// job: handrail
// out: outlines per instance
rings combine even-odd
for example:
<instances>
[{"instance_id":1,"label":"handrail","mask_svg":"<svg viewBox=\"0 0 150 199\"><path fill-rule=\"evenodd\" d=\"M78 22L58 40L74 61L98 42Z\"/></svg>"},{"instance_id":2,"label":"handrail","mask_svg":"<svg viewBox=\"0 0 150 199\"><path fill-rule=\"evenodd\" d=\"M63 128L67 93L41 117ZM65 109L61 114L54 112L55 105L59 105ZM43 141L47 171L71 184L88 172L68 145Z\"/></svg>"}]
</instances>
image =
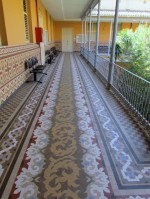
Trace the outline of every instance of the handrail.
<instances>
[{"instance_id":1,"label":"handrail","mask_svg":"<svg viewBox=\"0 0 150 199\"><path fill-rule=\"evenodd\" d=\"M115 93L122 97L133 110L149 125L150 123L150 82L120 66L114 63L113 65L114 71L113 76L113 80L111 86ZM95 56L95 52L89 52L86 48L81 47L81 53L96 70L103 78L106 82L107 83L108 82L109 64L109 60L104 58L99 55Z\"/></svg>"}]
</instances>

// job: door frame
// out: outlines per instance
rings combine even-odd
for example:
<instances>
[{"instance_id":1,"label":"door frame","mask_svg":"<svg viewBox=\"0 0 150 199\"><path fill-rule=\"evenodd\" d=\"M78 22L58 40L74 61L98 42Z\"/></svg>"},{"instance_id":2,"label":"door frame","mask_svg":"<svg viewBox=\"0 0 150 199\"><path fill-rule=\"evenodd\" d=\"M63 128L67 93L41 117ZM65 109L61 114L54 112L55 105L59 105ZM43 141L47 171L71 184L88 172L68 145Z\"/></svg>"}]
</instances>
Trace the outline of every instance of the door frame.
<instances>
[{"instance_id":1,"label":"door frame","mask_svg":"<svg viewBox=\"0 0 150 199\"><path fill-rule=\"evenodd\" d=\"M73 29L71 28L62 27L62 48L62 52L72 52L73 50ZM63 44L63 30L66 30L64 29L69 30L70 30L71 37L70 46L70 50L66 49L66 51L63 47L64 47Z\"/></svg>"}]
</instances>

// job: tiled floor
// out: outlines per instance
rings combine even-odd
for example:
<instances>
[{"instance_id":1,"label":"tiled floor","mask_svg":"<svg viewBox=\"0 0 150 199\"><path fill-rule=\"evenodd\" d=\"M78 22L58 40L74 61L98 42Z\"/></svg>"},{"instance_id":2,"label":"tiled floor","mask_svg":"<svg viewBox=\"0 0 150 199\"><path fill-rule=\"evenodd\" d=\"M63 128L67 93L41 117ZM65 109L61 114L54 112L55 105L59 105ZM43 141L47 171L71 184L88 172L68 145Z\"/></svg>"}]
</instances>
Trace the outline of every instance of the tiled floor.
<instances>
[{"instance_id":1,"label":"tiled floor","mask_svg":"<svg viewBox=\"0 0 150 199\"><path fill-rule=\"evenodd\" d=\"M150 145L147 139L144 135L143 127L138 124L136 120L133 120L127 109L125 109L115 96L109 91L80 56L75 53L70 54L62 54L57 58L57 62L47 69L48 76L43 76L43 84L31 83L26 83L2 106L0 124L1 130L0 153L0 183L1 189L0 191L2 199L13 198L58 198L62 199L71 198L76 199L80 198L97 199L113 198L120 199L150 199Z\"/></svg>"}]
</instances>

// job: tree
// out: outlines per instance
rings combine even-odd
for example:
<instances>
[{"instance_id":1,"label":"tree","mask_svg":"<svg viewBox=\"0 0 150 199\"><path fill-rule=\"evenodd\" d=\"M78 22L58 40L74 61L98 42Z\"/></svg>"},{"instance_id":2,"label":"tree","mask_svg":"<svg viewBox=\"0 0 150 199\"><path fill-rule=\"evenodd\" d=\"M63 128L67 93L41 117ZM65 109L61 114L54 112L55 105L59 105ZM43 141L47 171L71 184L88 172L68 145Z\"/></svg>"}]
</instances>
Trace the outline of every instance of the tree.
<instances>
[{"instance_id":1,"label":"tree","mask_svg":"<svg viewBox=\"0 0 150 199\"><path fill-rule=\"evenodd\" d=\"M124 29L118 33L117 40L118 45L120 45L122 53L122 54L126 55L130 55L132 50L133 42L134 33L133 32L131 29Z\"/></svg>"},{"instance_id":2,"label":"tree","mask_svg":"<svg viewBox=\"0 0 150 199\"><path fill-rule=\"evenodd\" d=\"M132 63L129 69L129 70L146 79L150 81L150 27L147 25L139 25L139 27L133 32L132 30L128 29L123 30L118 33L117 39L117 43L121 48L122 54L121 58L124 58L125 55L128 59L132 60Z\"/></svg>"}]
</instances>

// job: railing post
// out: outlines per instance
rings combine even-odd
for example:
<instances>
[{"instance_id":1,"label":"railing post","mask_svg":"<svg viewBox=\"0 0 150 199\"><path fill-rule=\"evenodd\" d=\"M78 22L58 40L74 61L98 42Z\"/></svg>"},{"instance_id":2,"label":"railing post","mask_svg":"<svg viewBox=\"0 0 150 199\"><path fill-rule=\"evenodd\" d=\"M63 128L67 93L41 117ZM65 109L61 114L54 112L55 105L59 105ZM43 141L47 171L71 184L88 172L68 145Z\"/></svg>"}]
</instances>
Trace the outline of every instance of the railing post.
<instances>
[{"instance_id":1,"label":"railing post","mask_svg":"<svg viewBox=\"0 0 150 199\"><path fill-rule=\"evenodd\" d=\"M116 38L117 34L118 22L118 18L119 6L120 0L116 0L115 16L114 25L113 35L112 44L112 50L110 60L109 67L108 82L107 88L110 89L113 79L114 69L115 54Z\"/></svg>"},{"instance_id":2,"label":"railing post","mask_svg":"<svg viewBox=\"0 0 150 199\"><path fill-rule=\"evenodd\" d=\"M94 72L96 72L96 67L98 52L98 48L99 36L100 22L100 6L101 0L98 0L98 10L97 23L96 39L96 43L95 56L94 68Z\"/></svg>"}]
</instances>

